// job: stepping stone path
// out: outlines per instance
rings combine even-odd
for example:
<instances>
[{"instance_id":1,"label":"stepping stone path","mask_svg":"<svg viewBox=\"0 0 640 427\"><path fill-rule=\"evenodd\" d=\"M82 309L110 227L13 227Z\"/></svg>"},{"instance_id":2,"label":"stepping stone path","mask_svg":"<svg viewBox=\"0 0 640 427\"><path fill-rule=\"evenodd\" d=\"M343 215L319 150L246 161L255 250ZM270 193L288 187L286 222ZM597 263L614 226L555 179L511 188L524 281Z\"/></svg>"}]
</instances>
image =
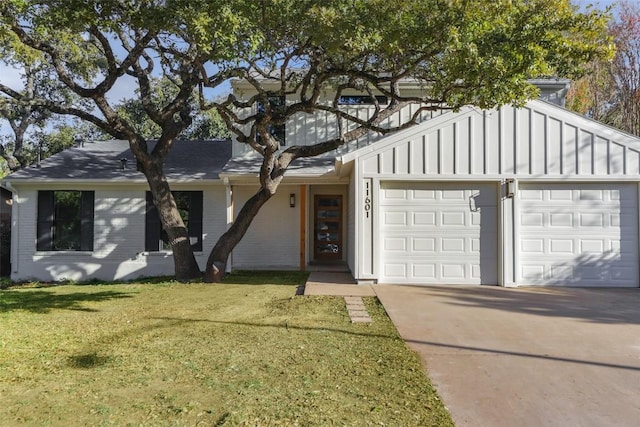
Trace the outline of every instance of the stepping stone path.
<instances>
[{"instance_id":1,"label":"stepping stone path","mask_svg":"<svg viewBox=\"0 0 640 427\"><path fill-rule=\"evenodd\" d=\"M345 299L347 310L353 324L354 323L371 323L372 320L365 307L362 297L346 296Z\"/></svg>"}]
</instances>

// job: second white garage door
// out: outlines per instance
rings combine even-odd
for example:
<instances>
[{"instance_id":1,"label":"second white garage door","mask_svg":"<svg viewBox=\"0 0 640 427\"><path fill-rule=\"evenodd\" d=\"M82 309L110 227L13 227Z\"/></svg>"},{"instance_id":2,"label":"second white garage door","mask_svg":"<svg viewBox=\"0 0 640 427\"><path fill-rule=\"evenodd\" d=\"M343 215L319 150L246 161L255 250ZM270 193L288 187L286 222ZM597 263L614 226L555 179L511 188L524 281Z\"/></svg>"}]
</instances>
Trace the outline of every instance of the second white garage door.
<instances>
[{"instance_id":1,"label":"second white garage door","mask_svg":"<svg viewBox=\"0 0 640 427\"><path fill-rule=\"evenodd\" d=\"M615 287L638 286L638 213L637 184L615 184L521 184L519 194L520 200L519 283L525 285L611 286Z\"/></svg>"},{"instance_id":2,"label":"second white garage door","mask_svg":"<svg viewBox=\"0 0 640 427\"><path fill-rule=\"evenodd\" d=\"M380 220L381 244L380 283L445 284L497 284L497 185L488 183L426 183L382 182L380 193Z\"/></svg>"}]
</instances>

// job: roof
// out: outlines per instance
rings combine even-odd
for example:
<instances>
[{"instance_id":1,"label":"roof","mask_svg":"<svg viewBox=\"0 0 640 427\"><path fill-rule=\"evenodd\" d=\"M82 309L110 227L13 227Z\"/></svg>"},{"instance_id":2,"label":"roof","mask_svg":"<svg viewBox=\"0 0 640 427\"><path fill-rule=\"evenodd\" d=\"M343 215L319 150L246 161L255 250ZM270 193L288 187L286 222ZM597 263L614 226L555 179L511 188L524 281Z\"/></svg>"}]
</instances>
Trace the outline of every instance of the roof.
<instances>
[{"instance_id":1,"label":"roof","mask_svg":"<svg viewBox=\"0 0 640 427\"><path fill-rule=\"evenodd\" d=\"M287 168L287 176L314 176L335 175L335 162L336 158L335 153L331 152L324 155L308 158L299 158L293 161L291 165ZM231 159L226 165L221 173L224 176L237 176L258 175L262 163L263 157L255 152L250 152L249 154Z\"/></svg>"},{"instance_id":2,"label":"roof","mask_svg":"<svg viewBox=\"0 0 640 427\"><path fill-rule=\"evenodd\" d=\"M11 182L19 181L68 180L146 181L144 175L136 170L136 163L127 141L119 140L86 142L82 147L69 148L42 161L39 167L33 165L11 174L4 179ZM197 141L185 141L177 140L173 145L164 164L164 171L168 180L218 179L223 167L231 157L231 144L229 140ZM127 159L126 167L123 171L121 159ZM155 147L155 142L149 142L149 148Z\"/></svg>"}]
</instances>

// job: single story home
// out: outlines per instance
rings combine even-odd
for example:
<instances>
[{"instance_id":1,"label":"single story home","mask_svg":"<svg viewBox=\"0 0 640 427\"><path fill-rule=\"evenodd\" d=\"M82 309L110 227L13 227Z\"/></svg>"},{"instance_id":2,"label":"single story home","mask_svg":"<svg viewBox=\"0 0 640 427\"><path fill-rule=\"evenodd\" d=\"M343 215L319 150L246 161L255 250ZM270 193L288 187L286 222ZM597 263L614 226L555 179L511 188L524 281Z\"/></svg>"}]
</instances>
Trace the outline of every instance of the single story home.
<instances>
[{"instance_id":1,"label":"single story home","mask_svg":"<svg viewBox=\"0 0 640 427\"><path fill-rule=\"evenodd\" d=\"M532 100L522 108L507 106L491 111L468 107L456 112L429 113L418 126L383 137L369 135L325 156L294 162L276 195L264 206L228 262L229 269L305 269L317 264L346 265L359 283L593 286L636 287L640 286L639 247L640 139L568 111L561 106L568 84L566 80L538 81L544 100ZM102 141L71 148L5 178L2 184L13 192L11 264L12 280L56 280L125 279L173 273L172 254L162 235L144 176L135 170L135 162L125 141ZM190 232L192 244L202 269L218 236L231 224L245 201L256 191L259 157L237 141L177 141L167 161L166 173ZM310 144L336 132L329 119L302 114L280 131L282 145ZM238 96L249 95L251 88L238 81L233 85ZM370 108L359 101L344 108Z\"/></svg>"}]
</instances>

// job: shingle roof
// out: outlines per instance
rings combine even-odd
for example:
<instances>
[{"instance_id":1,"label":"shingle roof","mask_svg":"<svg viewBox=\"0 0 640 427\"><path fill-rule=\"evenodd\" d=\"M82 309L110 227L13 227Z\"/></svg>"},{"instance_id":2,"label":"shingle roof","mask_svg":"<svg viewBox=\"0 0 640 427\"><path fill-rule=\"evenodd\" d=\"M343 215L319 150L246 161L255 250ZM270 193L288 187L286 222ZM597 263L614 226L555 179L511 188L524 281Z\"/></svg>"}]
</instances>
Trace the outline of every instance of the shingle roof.
<instances>
[{"instance_id":1,"label":"shingle roof","mask_svg":"<svg viewBox=\"0 0 640 427\"><path fill-rule=\"evenodd\" d=\"M33 165L16 172L6 177L8 181L47 180L76 180L105 180L112 181L145 180L144 175L136 170L136 163L127 141L113 140L84 143L83 147L69 148L42 161L40 167ZM165 175L170 180L218 179L223 167L231 157L231 142L227 140L217 140L215 141L176 141L168 155L164 167ZM127 159L126 167L123 171L121 159ZM149 150L153 147L156 142L149 142Z\"/></svg>"},{"instance_id":2,"label":"shingle roof","mask_svg":"<svg viewBox=\"0 0 640 427\"><path fill-rule=\"evenodd\" d=\"M321 176L329 174L335 175L335 165L336 157L334 153L328 153L322 156L307 158L301 158L294 160L287 170L287 176ZM221 172L224 175L247 175L245 174L258 175L263 158L257 153L253 152L243 156L230 159Z\"/></svg>"}]
</instances>

